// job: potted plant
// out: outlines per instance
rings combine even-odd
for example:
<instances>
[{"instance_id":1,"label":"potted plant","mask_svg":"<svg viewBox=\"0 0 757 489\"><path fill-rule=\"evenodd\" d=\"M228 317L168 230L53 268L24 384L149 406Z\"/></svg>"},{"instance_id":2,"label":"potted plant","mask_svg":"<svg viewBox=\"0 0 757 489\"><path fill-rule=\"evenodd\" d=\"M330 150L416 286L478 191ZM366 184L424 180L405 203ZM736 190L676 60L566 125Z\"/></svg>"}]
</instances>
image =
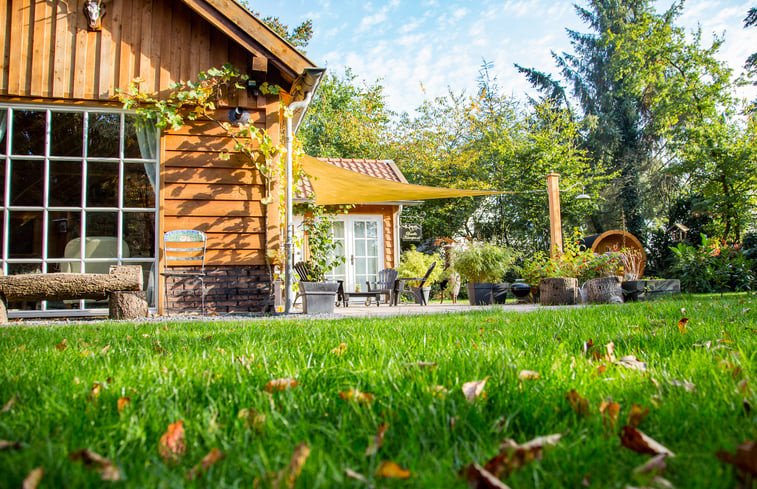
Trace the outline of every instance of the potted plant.
<instances>
[{"instance_id":1,"label":"potted plant","mask_svg":"<svg viewBox=\"0 0 757 489\"><path fill-rule=\"evenodd\" d=\"M409 250L405 251L401 256L400 263L397 269L399 277L404 278L423 277L433 262L437 263L425 283L421 290L427 305L430 297L431 285L441 278L443 271L443 263L441 259L438 255L432 255L420 252L414 246ZM413 287L417 287L418 283L408 282L407 285ZM420 303L419 297L415 297L416 302Z\"/></svg>"},{"instance_id":2,"label":"potted plant","mask_svg":"<svg viewBox=\"0 0 757 489\"><path fill-rule=\"evenodd\" d=\"M339 282L326 282L326 276L345 261L344 253L339 253L342 244L335 240L332 232L335 214L329 213L322 207L307 204L303 218L303 228L309 254L306 262L308 273L307 281L298 282L303 294L303 313L308 314L332 314L336 303L336 296L339 286Z\"/></svg>"},{"instance_id":3,"label":"potted plant","mask_svg":"<svg viewBox=\"0 0 757 489\"><path fill-rule=\"evenodd\" d=\"M517 256L511 248L503 247L488 243L471 243L467 248L457 251L455 256L453 268L467 281L466 287L471 305L492 304L495 287L498 292L499 297L506 296L508 285L499 283L504 275L514 262Z\"/></svg>"}]
</instances>

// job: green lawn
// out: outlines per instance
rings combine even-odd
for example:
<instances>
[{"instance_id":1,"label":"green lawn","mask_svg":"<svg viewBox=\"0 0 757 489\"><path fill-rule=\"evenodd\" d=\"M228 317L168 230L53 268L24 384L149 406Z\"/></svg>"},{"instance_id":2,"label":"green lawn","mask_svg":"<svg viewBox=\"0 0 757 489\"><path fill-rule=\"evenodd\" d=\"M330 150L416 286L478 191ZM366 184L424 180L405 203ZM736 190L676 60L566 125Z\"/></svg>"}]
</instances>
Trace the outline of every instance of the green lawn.
<instances>
[{"instance_id":1,"label":"green lawn","mask_svg":"<svg viewBox=\"0 0 757 489\"><path fill-rule=\"evenodd\" d=\"M745 408L745 400L756 408L755 384L757 299L748 296L694 297L668 301L521 313L483 312L459 315L340 321L264 320L234 322L15 326L0 328L0 408L0 439L22 443L22 448L0 451L0 486L17 488L34 467L45 468L39 487L234 487L271 486L271 474L286 468L297 444L306 442L311 451L295 487L369 487L368 483L346 477L347 468L366 476L376 487L467 487L457 472L473 460L481 465L497 453L500 440L510 437L520 444L540 435L566 433L560 442L536 461L503 479L509 487L576 488L586 481L598 489L643 484L631 472L651 457L622 447L617 434L635 403L651 411L638 428L675 453L664 476L678 488L733 488L737 483L731 468L718 461L713 452L734 447L757 435L757 417ZM102 482L99 474L68 458L68 454L85 447L113 461L123 473L123 481ZM599 347L613 341L617 358L632 354L649 366L646 371L623 368L604 359L590 361L581 350L590 338ZM184 422L186 451L177 464L164 463L158 447L170 423ZM187 473L214 447L227 456L194 481L187 481ZM379 479L373 474L383 459L394 461L413 474L407 479ZM598 405L609 398L621 405L616 427L607 428ZM462 392L463 383L488 377L484 394L469 404ZM572 388L589 403L589 416L580 416L565 398ZM263 389L270 380L295 377L299 386L270 394ZM366 448L382 423L388 423L383 445L375 455L366 456ZM350 388L374 395L372 404L341 400L340 393ZM261 414L251 428L241 411L254 409ZM518 380L520 370L537 371L541 378ZM691 318L683 334L677 323L682 316ZM117 401L125 396L131 400L120 413ZM420 361L437 363L435 367L419 368ZM434 391L437 384L447 388L446 396Z\"/></svg>"}]
</instances>

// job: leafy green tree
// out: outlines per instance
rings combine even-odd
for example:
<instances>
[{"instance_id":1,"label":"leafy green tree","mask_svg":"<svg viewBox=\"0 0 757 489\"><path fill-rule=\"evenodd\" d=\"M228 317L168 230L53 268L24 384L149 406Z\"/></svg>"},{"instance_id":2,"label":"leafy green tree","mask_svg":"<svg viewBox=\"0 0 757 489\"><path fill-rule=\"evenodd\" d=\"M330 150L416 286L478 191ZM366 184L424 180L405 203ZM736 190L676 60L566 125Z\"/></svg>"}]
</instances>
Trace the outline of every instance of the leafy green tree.
<instances>
[{"instance_id":1,"label":"leafy green tree","mask_svg":"<svg viewBox=\"0 0 757 489\"><path fill-rule=\"evenodd\" d=\"M301 49L307 46L312 38L313 34L313 25L312 20L308 19L296 27L292 28L281 22L279 18L275 16L263 16L252 8L248 0L239 0L240 5L258 18L275 32L295 47Z\"/></svg>"},{"instance_id":2,"label":"leafy green tree","mask_svg":"<svg viewBox=\"0 0 757 489\"><path fill-rule=\"evenodd\" d=\"M757 85L757 51L748 57L744 66L747 71L746 75L749 79L753 79L752 84ZM749 10L744 22L744 28L757 27L757 7L754 7ZM752 111L757 110L757 98L752 102L751 109Z\"/></svg>"},{"instance_id":3,"label":"leafy green tree","mask_svg":"<svg viewBox=\"0 0 757 489\"><path fill-rule=\"evenodd\" d=\"M379 159L388 157L387 143L391 129L390 122L392 115L386 104L383 86L378 81L373 84L360 83L352 71L348 68L342 77L328 73L321 82L298 135L302 142L305 153L318 157L373 158Z\"/></svg>"}]
</instances>

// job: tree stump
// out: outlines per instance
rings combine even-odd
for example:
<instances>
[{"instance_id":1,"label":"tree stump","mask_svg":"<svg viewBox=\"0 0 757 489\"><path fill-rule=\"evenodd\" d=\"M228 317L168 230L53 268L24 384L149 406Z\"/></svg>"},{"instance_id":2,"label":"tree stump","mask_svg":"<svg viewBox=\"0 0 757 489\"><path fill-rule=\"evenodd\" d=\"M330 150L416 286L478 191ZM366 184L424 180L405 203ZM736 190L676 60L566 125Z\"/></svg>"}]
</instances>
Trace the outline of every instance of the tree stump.
<instances>
[{"instance_id":1,"label":"tree stump","mask_svg":"<svg viewBox=\"0 0 757 489\"><path fill-rule=\"evenodd\" d=\"M623 294L621 286L622 281L621 277L615 276L604 277L588 280L584 286L587 294L587 301L590 303L619 303L623 302L622 298Z\"/></svg>"},{"instance_id":2,"label":"tree stump","mask_svg":"<svg viewBox=\"0 0 757 489\"><path fill-rule=\"evenodd\" d=\"M148 313L148 305L145 291L114 291L109 293L108 299L109 309L109 319L131 319L147 317Z\"/></svg>"},{"instance_id":3,"label":"tree stump","mask_svg":"<svg viewBox=\"0 0 757 489\"><path fill-rule=\"evenodd\" d=\"M109 292L116 290L141 290L143 282L141 266L112 266L109 274L63 273L37 274L28 274L5 276L0 276L0 291L8 301L70 300L82 299L102 300L107 298Z\"/></svg>"},{"instance_id":4,"label":"tree stump","mask_svg":"<svg viewBox=\"0 0 757 489\"><path fill-rule=\"evenodd\" d=\"M5 298L1 293L0 295L0 324L3 324L8 323L7 308L7 302Z\"/></svg>"},{"instance_id":5,"label":"tree stump","mask_svg":"<svg viewBox=\"0 0 757 489\"><path fill-rule=\"evenodd\" d=\"M575 278L544 278L539 282L540 294L540 302L544 305L572 305L579 302L579 293L578 280Z\"/></svg>"}]
</instances>

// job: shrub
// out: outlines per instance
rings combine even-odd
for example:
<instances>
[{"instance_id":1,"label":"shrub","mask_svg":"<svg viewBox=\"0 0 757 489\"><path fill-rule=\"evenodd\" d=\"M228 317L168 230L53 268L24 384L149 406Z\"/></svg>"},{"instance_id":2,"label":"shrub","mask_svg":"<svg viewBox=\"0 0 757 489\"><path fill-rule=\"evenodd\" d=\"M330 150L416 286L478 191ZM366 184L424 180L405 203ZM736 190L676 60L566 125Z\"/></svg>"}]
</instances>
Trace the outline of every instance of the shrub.
<instances>
[{"instance_id":1,"label":"shrub","mask_svg":"<svg viewBox=\"0 0 757 489\"><path fill-rule=\"evenodd\" d=\"M741 251L739 245L731 246L723 244L702 234L700 247L696 247L684 243L680 243L671 249L676 258L672 271L681 282L681 289L688 292L739 291L751 290L754 281L754 277L749 261Z\"/></svg>"},{"instance_id":2,"label":"shrub","mask_svg":"<svg viewBox=\"0 0 757 489\"><path fill-rule=\"evenodd\" d=\"M437 281L442 274L444 266L441 258L437 255L426 254L419 251L413 246L410 250L405 251L401 256L399 267L397 269L400 277L408 278L417 277L423 277L433 262L437 263L434 269L426 282L425 286L429 286ZM408 283L412 286L418 286L418 283Z\"/></svg>"},{"instance_id":3,"label":"shrub","mask_svg":"<svg viewBox=\"0 0 757 489\"><path fill-rule=\"evenodd\" d=\"M517 254L513 249L488 243L472 243L466 248L456 252L453 267L460 275L470 282L480 283L499 282L514 263L517 258Z\"/></svg>"}]
</instances>

